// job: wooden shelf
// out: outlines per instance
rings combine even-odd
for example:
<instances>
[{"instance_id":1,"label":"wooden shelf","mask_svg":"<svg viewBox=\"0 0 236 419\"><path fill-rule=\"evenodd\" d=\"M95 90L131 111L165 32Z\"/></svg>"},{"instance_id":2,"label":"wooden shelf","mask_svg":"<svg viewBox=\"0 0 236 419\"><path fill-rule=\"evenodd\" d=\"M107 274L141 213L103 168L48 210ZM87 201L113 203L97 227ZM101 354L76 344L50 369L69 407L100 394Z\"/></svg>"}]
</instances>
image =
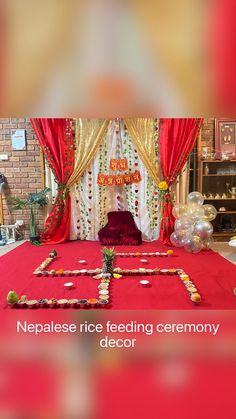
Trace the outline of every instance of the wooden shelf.
<instances>
[{"instance_id":1,"label":"wooden shelf","mask_svg":"<svg viewBox=\"0 0 236 419\"><path fill-rule=\"evenodd\" d=\"M236 211L217 211L217 214L236 214Z\"/></svg>"},{"instance_id":2,"label":"wooden shelf","mask_svg":"<svg viewBox=\"0 0 236 419\"><path fill-rule=\"evenodd\" d=\"M226 163L232 163L230 162L235 163L236 163L236 159L234 160L200 160L200 162L205 163L224 163L228 162Z\"/></svg>"},{"instance_id":3,"label":"wooden shelf","mask_svg":"<svg viewBox=\"0 0 236 419\"><path fill-rule=\"evenodd\" d=\"M236 232L214 232L213 234L213 238L215 235L215 237L226 236L230 236L228 237L236 235Z\"/></svg>"},{"instance_id":4,"label":"wooden shelf","mask_svg":"<svg viewBox=\"0 0 236 419\"><path fill-rule=\"evenodd\" d=\"M236 199L228 198L206 198L203 200L208 201L231 201L231 200L236 202Z\"/></svg>"},{"instance_id":5,"label":"wooden shelf","mask_svg":"<svg viewBox=\"0 0 236 419\"><path fill-rule=\"evenodd\" d=\"M220 177L223 176L221 177L230 176L236 176L236 174L210 174L206 175L204 174L201 176L206 177L210 177L208 176L215 177Z\"/></svg>"}]
</instances>

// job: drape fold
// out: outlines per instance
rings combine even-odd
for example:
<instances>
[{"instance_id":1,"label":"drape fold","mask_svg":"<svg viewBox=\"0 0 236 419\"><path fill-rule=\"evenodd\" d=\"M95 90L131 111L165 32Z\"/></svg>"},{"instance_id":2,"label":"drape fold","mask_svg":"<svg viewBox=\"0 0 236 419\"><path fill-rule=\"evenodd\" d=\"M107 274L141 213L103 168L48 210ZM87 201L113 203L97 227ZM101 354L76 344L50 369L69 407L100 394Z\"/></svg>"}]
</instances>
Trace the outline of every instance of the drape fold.
<instances>
[{"instance_id":1,"label":"drape fold","mask_svg":"<svg viewBox=\"0 0 236 419\"><path fill-rule=\"evenodd\" d=\"M160 181L158 173L158 163L156 155L157 140L155 130L155 119L149 118L129 118L125 120L126 126L140 157L144 164L151 178L153 178L157 185L158 185Z\"/></svg>"},{"instance_id":2,"label":"drape fold","mask_svg":"<svg viewBox=\"0 0 236 419\"><path fill-rule=\"evenodd\" d=\"M74 137L73 120L61 118L39 118L35 119L30 119L45 156L58 184L58 192L51 211L45 222L45 229L41 236L41 241L46 244L62 243L69 239L70 227L71 201L69 191L67 187L67 182L74 170Z\"/></svg>"},{"instance_id":3,"label":"drape fold","mask_svg":"<svg viewBox=\"0 0 236 419\"><path fill-rule=\"evenodd\" d=\"M169 118L167 119L161 119L160 122L159 145L160 149L160 160L163 178L168 184L168 188L166 192L163 196L162 211L162 218L160 234L160 241L164 244L171 245L170 236L174 229L174 224L175 220L172 214L172 206L170 190L171 185L175 182L178 176L181 172L194 146L203 120L200 118Z\"/></svg>"},{"instance_id":4,"label":"drape fold","mask_svg":"<svg viewBox=\"0 0 236 419\"><path fill-rule=\"evenodd\" d=\"M75 155L75 163L73 172L68 180L67 185L68 188L72 187L77 180L83 175L86 169L91 163L97 151L99 146L103 140L109 124L111 122L108 120L92 119L80 119L82 118L76 120L75 133L75 146L76 150Z\"/></svg>"}]
</instances>

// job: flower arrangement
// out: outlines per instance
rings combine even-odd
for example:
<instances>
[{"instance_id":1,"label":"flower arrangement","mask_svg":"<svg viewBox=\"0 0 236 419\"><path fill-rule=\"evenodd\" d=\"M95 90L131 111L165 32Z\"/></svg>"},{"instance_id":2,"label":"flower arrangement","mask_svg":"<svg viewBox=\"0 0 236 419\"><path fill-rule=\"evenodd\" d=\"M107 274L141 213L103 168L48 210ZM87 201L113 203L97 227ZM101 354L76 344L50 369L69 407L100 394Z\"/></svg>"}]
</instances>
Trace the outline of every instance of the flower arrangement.
<instances>
[{"instance_id":1,"label":"flower arrangement","mask_svg":"<svg viewBox=\"0 0 236 419\"><path fill-rule=\"evenodd\" d=\"M161 181L158 185L159 190L163 192L167 192L169 189L168 185L166 181Z\"/></svg>"}]
</instances>

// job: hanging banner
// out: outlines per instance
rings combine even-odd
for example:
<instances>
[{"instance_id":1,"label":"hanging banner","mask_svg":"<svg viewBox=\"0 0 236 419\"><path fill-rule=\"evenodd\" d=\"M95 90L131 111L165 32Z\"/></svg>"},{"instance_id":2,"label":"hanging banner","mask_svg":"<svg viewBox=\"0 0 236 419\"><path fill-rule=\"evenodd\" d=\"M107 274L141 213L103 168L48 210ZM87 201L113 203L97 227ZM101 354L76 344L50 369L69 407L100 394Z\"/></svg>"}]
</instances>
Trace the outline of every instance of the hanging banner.
<instances>
[{"instance_id":1,"label":"hanging banner","mask_svg":"<svg viewBox=\"0 0 236 419\"><path fill-rule=\"evenodd\" d=\"M128 169L128 163L127 159L111 159L110 162L110 169L114 171L124 171Z\"/></svg>"},{"instance_id":2,"label":"hanging banner","mask_svg":"<svg viewBox=\"0 0 236 419\"><path fill-rule=\"evenodd\" d=\"M136 172L123 174L115 175L107 175L100 173L98 175L97 182L99 186L121 186L130 184L135 183L139 183L141 180L141 175L139 171L134 171Z\"/></svg>"}]
</instances>

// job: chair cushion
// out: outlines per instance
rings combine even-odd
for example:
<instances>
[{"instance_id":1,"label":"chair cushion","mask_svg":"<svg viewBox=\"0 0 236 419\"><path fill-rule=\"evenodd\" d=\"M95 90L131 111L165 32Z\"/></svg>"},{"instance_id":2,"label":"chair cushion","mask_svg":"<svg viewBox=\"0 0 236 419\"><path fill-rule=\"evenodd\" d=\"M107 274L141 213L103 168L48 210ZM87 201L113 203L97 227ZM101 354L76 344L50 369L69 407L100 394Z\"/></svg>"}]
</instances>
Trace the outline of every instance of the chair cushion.
<instances>
[{"instance_id":1,"label":"chair cushion","mask_svg":"<svg viewBox=\"0 0 236 419\"><path fill-rule=\"evenodd\" d=\"M142 236L141 232L137 227L134 221L132 214L128 211L114 211L108 213L108 221L107 225L100 230L98 234L100 242L103 244L110 244L138 245L142 243Z\"/></svg>"}]
</instances>

